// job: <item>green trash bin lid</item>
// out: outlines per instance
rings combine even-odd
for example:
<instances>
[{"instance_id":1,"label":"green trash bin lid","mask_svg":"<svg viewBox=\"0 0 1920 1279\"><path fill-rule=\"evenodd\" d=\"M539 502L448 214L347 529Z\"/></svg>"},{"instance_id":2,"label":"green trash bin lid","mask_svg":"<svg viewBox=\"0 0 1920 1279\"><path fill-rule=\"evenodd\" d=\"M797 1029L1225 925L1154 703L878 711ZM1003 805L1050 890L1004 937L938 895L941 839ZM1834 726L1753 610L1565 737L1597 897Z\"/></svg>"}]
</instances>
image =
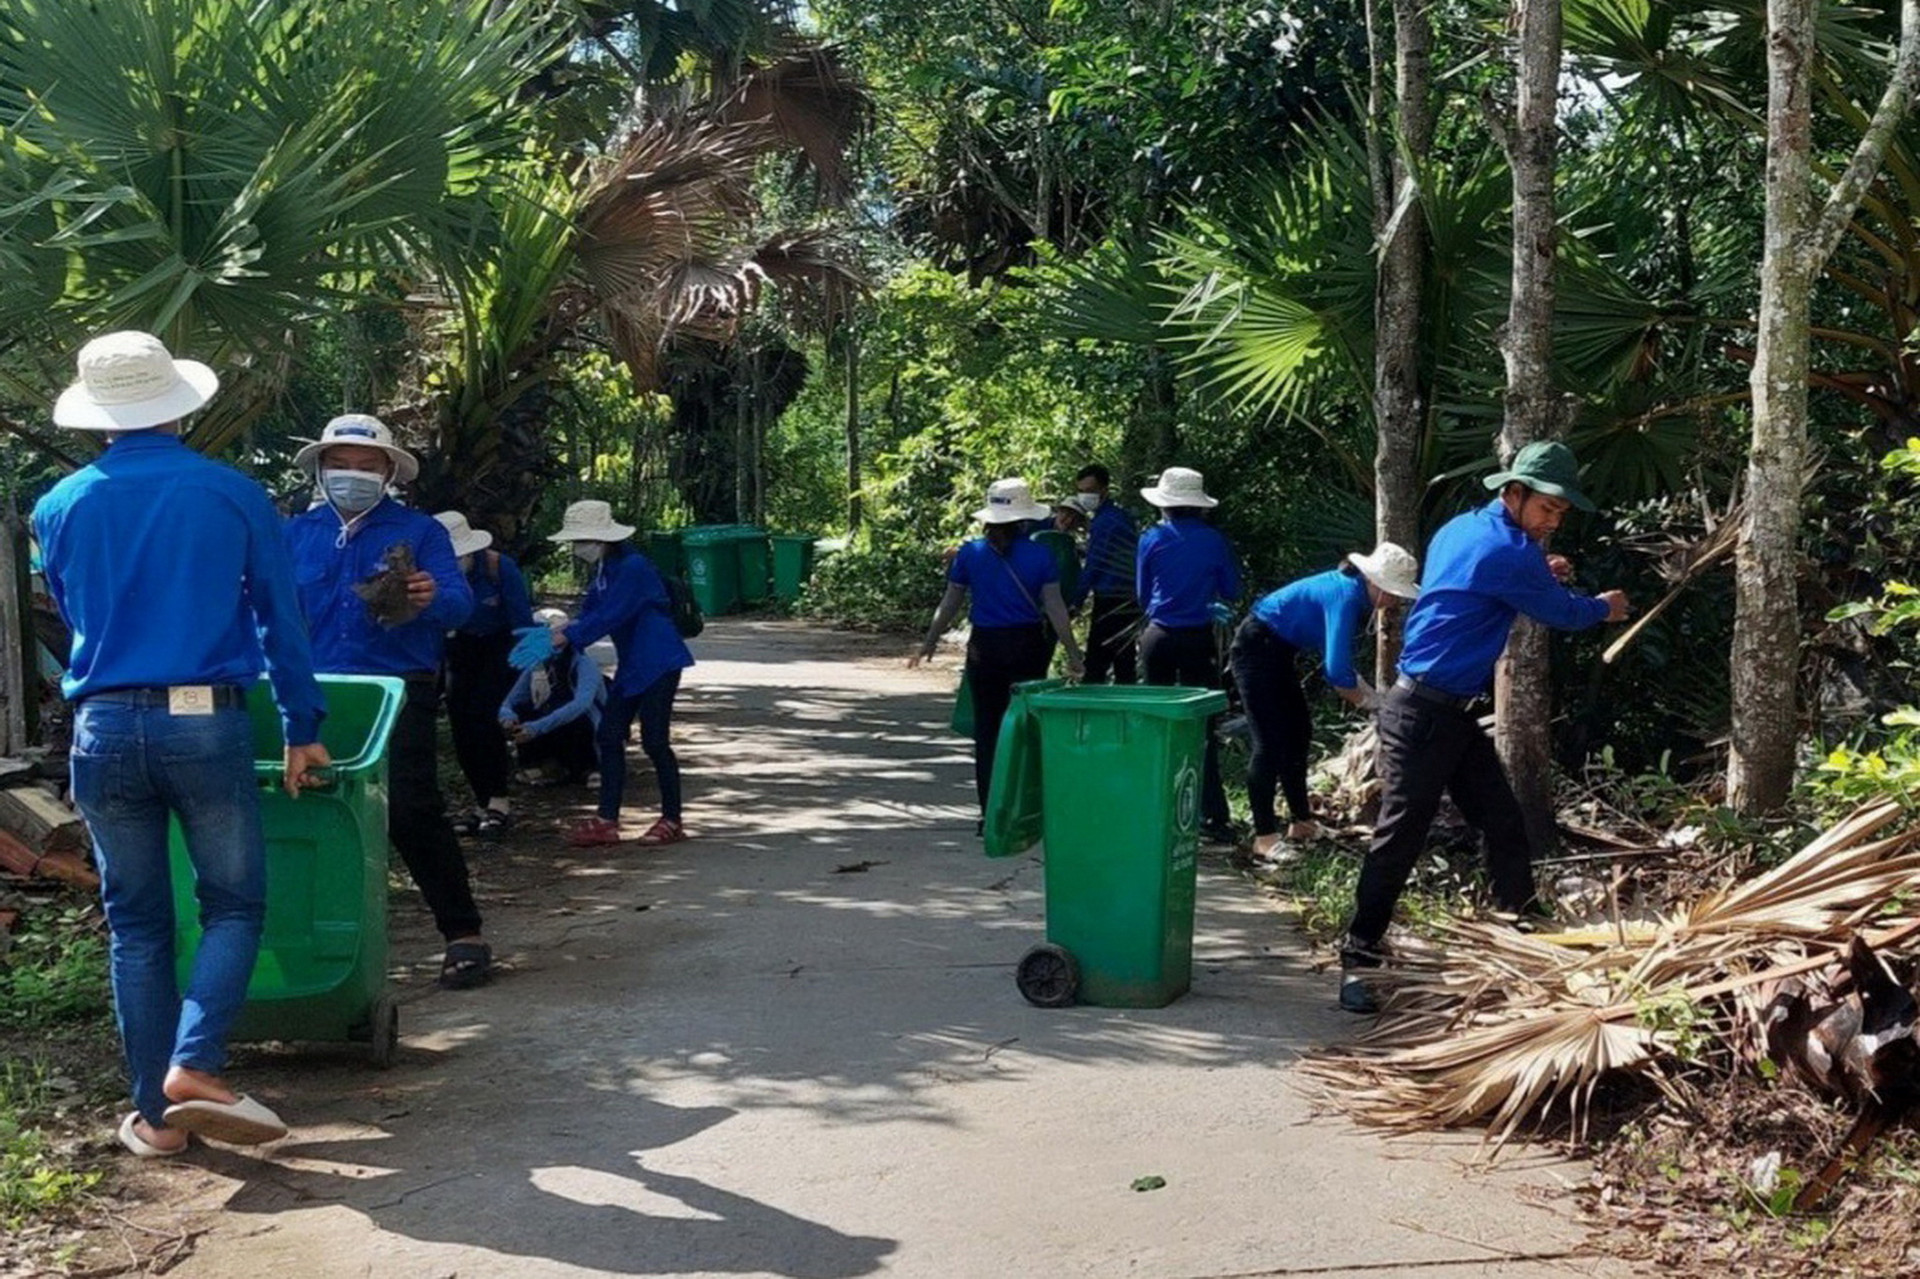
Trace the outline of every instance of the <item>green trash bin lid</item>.
<instances>
[{"instance_id":1,"label":"green trash bin lid","mask_svg":"<svg viewBox=\"0 0 1920 1279\"><path fill-rule=\"evenodd\" d=\"M983 829L984 850L989 857L1015 856L1034 846L1041 838L1043 813L1038 720L1033 713L1033 703L1047 690L1064 688L1064 681L1048 679L1017 684L1000 728Z\"/></svg>"},{"instance_id":2,"label":"green trash bin lid","mask_svg":"<svg viewBox=\"0 0 1920 1279\"><path fill-rule=\"evenodd\" d=\"M1196 687L1135 685L1131 686L1078 685L1037 691L1030 697L1034 707L1042 711L1106 711L1173 719L1203 717L1225 711L1227 703L1224 691Z\"/></svg>"}]
</instances>

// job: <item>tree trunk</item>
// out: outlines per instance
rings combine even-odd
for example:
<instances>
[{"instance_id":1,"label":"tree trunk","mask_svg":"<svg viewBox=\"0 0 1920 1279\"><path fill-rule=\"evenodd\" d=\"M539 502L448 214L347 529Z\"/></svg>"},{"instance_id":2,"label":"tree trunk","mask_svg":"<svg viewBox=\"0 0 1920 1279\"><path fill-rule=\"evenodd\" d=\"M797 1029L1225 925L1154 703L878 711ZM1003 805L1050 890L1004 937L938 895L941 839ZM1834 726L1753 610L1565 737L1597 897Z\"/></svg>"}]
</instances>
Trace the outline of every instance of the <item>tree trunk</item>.
<instances>
[{"instance_id":1,"label":"tree trunk","mask_svg":"<svg viewBox=\"0 0 1920 1279\"><path fill-rule=\"evenodd\" d=\"M17 755L29 744L27 739L30 691L34 685L23 608L19 568L24 537L20 523L9 505L0 509L0 756Z\"/></svg>"},{"instance_id":2,"label":"tree trunk","mask_svg":"<svg viewBox=\"0 0 1920 1279\"><path fill-rule=\"evenodd\" d=\"M1516 113L1507 146L1513 177L1512 251L1513 268L1509 314L1501 340L1506 376L1504 419L1499 443L1502 459L1509 459L1526 443L1557 435L1563 413L1552 375L1552 328L1555 293L1556 219L1554 189L1557 93L1562 42L1560 0L1515 0L1516 60ZM1523 618L1515 626L1496 673L1496 743L1523 812L1536 857L1558 844L1553 818L1550 736L1551 701L1545 632Z\"/></svg>"},{"instance_id":3,"label":"tree trunk","mask_svg":"<svg viewBox=\"0 0 1920 1279\"><path fill-rule=\"evenodd\" d=\"M1393 0L1396 58L1395 115L1391 126L1386 125L1379 91L1384 75L1372 33L1373 0L1367 6L1371 58L1369 150L1373 157L1375 237L1384 244L1376 287L1375 414L1377 438L1375 464L1376 535L1419 554L1420 450L1426 401L1419 360L1426 250L1425 226L1411 161L1427 156L1435 127L1431 99L1432 26L1425 0ZM1402 637L1397 617L1377 629L1376 677L1382 688L1393 680ZM1390 159L1379 152L1382 132L1392 146Z\"/></svg>"},{"instance_id":4,"label":"tree trunk","mask_svg":"<svg viewBox=\"0 0 1920 1279\"><path fill-rule=\"evenodd\" d=\"M1887 88L1846 169L1816 216L1811 189L1810 83L1816 36L1814 0L1768 0L1768 132L1766 222L1756 349L1751 378L1753 421L1743 520L1736 552L1736 612L1732 654L1732 726L1727 789L1731 806L1748 815L1779 809L1790 796L1798 738L1796 687L1800 633L1797 591L1798 535L1806 464L1810 309L1813 284L1883 160L1886 145L1920 83L1920 0L1902 0L1900 46Z\"/></svg>"},{"instance_id":5,"label":"tree trunk","mask_svg":"<svg viewBox=\"0 0 1920 1279\"><path fill-rule=\"evenodd\" d=\"M849 325L844 331L845 342L846 410L845 418L847 494L847 526L849 534L858 533L863 521L862 494L862 468L860 405L860 358L858 333Z\"/></svg>"}]
</instances>

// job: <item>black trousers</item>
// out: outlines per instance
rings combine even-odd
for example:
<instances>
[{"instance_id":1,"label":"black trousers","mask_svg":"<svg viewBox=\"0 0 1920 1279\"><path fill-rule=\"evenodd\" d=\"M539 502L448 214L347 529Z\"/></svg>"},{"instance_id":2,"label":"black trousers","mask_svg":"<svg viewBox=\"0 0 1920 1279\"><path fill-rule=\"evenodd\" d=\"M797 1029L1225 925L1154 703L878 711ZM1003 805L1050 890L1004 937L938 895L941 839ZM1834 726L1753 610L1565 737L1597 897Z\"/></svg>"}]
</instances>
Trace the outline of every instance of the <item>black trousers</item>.
<instances>
[{"instance_id":1,"label":"black trousers","mask_svg":"<svg viewBox=\"0 0 1920 1279\"><path fill-rule=\"evenodd\" d=\"M625 695L610 691L600 722L596 739L601 777L597 815L608 820L618 820L627 773L626 746L628 733L636 718L640 721L642 748L653 765L664 818L677 824L682 819L683 803L681 772L670 741L672 709L681 680L681 669L666 672L638 694Z\"/></svg>"},{"instance_id":2,"label":"black trousers","mask_svg":"<svg viewBox=\"0 0 1920 1279\"><path fill-rule=\"evenodd\" d=\"M473 636L456 633L448 637L446 648L446 705L454 752L478 806L485 807L490 799L507 795L511 784L512 756L499 724L499 708L512 689L516 675L508 659L515 640L510 631L496 635Z\"/></svg>"},{"instance_id":3,"label":"black trousers","mask_svg":"<svg viewBox=\"0 0 1920 1279\"><path fill-rule=\"evenodd\" d=\"M1355 913L1348 927L1348 948L1373 950L1387 930L1398 898L1424 845L1443 793L1449 795L1465 817L1483 835L1494 900L1501 909L1518 912L1530 905L1534 894L1531 855L1524 819L1492 742L1471 712L1420 699L1398 686L1388 693L1377 715L1378 747L1377 766L1383 785L1380 812L1357 887Z\"/></svg>"},{"instance_id":4,"label":"black trousers","mask_svg":"<svg viewBox=\"0 0 1920 1279\"><path fill-rule=\"evenodd\" d=\"M1142 632L1139 645L1146 683L1151 685L1220 688L1222 684L1221 669L1212 626L1168 628L1153 622ZM1214 737L1211 717L1206 728L1201 805L1202 822L1209 826L1226 826L1232 820L1219 768L1218 745Z\"/></svg>"},{"instance_id":5,"label":"black trousers","mask_svg":"<svg viewBox=\"0 0 1920 1279\"><path fill-rule=\"evenodd\" d=\"M1138 629L1142 614L1131 596L1093 595L1085 657L1085 683L1131 685L1138 681Z\"/></svg>"},{"instance_id":6,"label":"black trousers","mask_svg":"<svg viewBox=\"0 0 1920 1279\"><path fill-rule=\"evenodd\" d=\"M436 678L423 674L406 678L406 697L389 740L388 834L435 919L436 927L447 940L481 932L481 917L472 896L467 864L458 840L448 820L438 779L436 723L440 704Z\"/></svg>"},{"instance_id":7,"label":"black trousers","mask_svg":"<svg viewBox=\"0 0 1920 1279\"><path fill-rule=\"evenodd\" d=\"M521 741L516 748L520 767L532 770L549 761L557 763L563 771L565 779L571 781L581 780L598 767L598 751L594 738L594 729L589 717L583 715L549 732Z\"/></svg>"},{"instance_id":8,"label":"black trousers","mask_svg":"<svg viewBox=\"0 0 1920 1279\"><path fill-rule=\"evenodd\" d=\"M1312 718L1297 670L1297 649L1256 618L1249 617L1238 627L1230 654L1231 666L1249 726L1251 741L1247 785L1255 834L1270 835L1278 831L1275 803L1276 787L1284 793L1291 819L1302 822L1311 818L1307 784Z\"/></svg>"},{"instance_id":9,"label":"black trousers","mask_svg":"<svg viewBox=\"0 0 1920 1279\"><path fill-rule=\"evenodd\" d=\"M975 777L978 802L984 814L990 788L1000 726L1011 701L1011 690L1016 683L1045 678L1051 654L1050 629L1039 624L1002 627L973 627L967 647L966 670L973 705Z\"/></svg>"}]
</instances>

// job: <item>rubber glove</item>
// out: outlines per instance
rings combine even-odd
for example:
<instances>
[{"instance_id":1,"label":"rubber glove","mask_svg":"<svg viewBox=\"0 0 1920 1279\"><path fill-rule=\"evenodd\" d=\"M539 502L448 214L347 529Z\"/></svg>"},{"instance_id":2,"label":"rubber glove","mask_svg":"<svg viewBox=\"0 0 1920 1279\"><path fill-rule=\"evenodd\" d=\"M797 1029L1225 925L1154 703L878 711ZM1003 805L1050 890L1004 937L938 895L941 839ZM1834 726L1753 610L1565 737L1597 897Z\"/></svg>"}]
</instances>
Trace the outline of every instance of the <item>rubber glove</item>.
<instances>
[{"instance_id":1,"label":"rubber glove","mask_svg":"<svg viewBox=\"0 0 1920 1279\"><path fill-rule=\"evenodd\" d=\"M545 624L518 629L513 632L518 638L509 656L510 663L517 669L524 670L529 669L552 657L557 650L553 642L551 630Z\"/></svg>"},{"instance_id":2,"label":"rubber glove","mask_svg":"<svg viewBox=\"0 0 1920 1279\"><path fill-rule=\"evenodd\" d=\"M1234 611L1228 603L1216 600L1208 606L1208 612L1213 621L1222 626L1231 625L1234 619Z\"/></svg>"}]
</instances>

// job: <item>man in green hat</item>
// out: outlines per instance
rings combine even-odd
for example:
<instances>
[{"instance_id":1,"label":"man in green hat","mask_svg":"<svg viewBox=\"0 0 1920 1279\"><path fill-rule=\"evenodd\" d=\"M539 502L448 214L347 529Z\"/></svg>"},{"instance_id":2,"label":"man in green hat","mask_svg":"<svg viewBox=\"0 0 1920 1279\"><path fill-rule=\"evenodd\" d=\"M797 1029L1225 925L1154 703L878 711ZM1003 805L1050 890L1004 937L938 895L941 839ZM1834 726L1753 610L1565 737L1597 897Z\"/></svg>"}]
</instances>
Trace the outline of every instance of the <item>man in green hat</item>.
<instances>
[{"instance_id":1,"label":"man in green hat","mask_svg":"<svg viewBox=\"0 0 1920 1279\"><path fill-rule=\"evenodd\" d=\"M1493 894L1499 908L1520 915L1535 904L1531 857L1524 818L1490 738L1481 728L1472 704L1487 692L1514 621L1521 613L1555 629L1578 630L1627 617L1629 601L1618 589L1589 598L1563 585L1572 568L1562 557L1548 555L1544 545L1572 507L1591 512L1595 507L1580 490L1579 467L1571 450L1559 442L1537 442L1520 449L1511 466L1484 481L1499 497L1446 523L1430 542L1420 592L1409 612L1397 679L1378 710L1377 769L1383 785L1380 812L1356 892L1356 906L1342 949L1341 1007L1357 1012L1374 1011L1373 997L1359 972L1382 963L1381 945L1397 900L1420 853L1444 792L1484 837Z\"/></svg>"}]
</instances>

